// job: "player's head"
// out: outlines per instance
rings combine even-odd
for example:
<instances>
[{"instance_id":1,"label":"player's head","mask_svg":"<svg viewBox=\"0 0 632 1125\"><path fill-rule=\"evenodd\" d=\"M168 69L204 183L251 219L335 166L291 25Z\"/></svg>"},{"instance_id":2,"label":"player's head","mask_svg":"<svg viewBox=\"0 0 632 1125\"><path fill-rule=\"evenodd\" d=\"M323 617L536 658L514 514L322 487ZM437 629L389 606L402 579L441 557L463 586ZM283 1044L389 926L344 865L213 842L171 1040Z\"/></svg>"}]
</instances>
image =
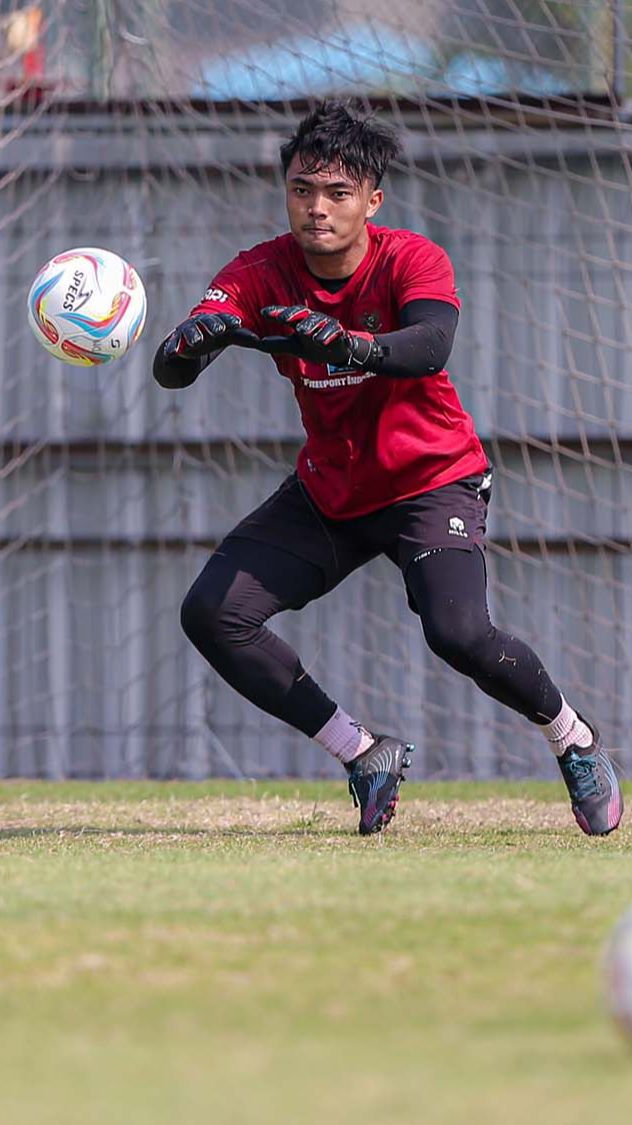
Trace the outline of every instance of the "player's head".
<instances>
[{"instance_id":1,"label":"player's head","mask_svg":"<svg viewBox=\"0 0 632 1125\"><path fill-rule=\"evenodd\" d=\"M338 254L359 237L367 220L377 213L383 199L380 183L388 165L401 151L394 131L373 117L361 114L343 102L323 101L300 122L295 133L281 148L281 159L286 178L288 212L292 233L307 254Z\"/></svg>"},{"instance_id":2,"label":"player's head","mask_svg":"<svg viewBox=\"0 0 632 1125\"><path fill-rule=\"evenodd\" d=\"M314 172L330 166L340 166L358 185L368 181L373 189L378 188L389 164L400 152L399 142L393 130L373 117L364 115L354 110L351 104L338 101L322 101L300 121L295 133L281 148L281 163L286 175L295 156L299 156L304 169Z\"/></svg>"}]
</instances>

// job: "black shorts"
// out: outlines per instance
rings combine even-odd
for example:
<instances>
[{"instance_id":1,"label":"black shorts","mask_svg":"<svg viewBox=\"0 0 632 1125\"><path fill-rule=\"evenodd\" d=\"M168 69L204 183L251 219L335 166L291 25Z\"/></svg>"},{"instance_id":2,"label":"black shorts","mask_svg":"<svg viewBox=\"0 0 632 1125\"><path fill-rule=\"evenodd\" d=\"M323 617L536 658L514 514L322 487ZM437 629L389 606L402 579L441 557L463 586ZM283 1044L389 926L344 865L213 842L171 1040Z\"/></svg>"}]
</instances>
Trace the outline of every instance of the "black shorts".
<instances>
[{"instance_id":1,"label":"black shorts","mask_svg":"<svg viewBox=\"0 0 632 1125\"><path fill-rule=\"evenodd\" d=\"M324 577L323 593L329 592L354 570L380 555L385 555L405 574L410 563L427 552L439 548L455 548L468 551L484 545L487 509L491 491L491 468L484 472L395 503L366 515L346 520L333 520L320 513L296 473L292 473L266 501L242 520L225 538L237 537L272 545L319 567Z\"/></svg>"}]
</instances>

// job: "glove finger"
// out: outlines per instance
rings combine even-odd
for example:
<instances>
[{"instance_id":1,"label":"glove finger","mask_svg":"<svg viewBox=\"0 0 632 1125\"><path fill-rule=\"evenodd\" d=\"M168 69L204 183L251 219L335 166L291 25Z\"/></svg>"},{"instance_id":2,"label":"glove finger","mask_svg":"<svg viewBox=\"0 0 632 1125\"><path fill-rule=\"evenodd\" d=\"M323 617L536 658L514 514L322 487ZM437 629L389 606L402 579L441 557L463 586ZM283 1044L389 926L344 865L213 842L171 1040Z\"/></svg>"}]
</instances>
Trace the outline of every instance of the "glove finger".
<instances>
[{"instance_id":1,"label":"glove finger","mask_svg":"<svg viewBox=\"0 0 632 1125\"><path fill-rule=\"evenodd\" d=\"M220 337L225 335L227 327L223 320L218 316L212 314L201 317L196 317L194 322L201 335L201 338L207 342L214 342Z\"/></svg>"},{"instance_id":2,"label":"glove finger","mask_svg":"<svg viewBox=\"0 0 632 1125\"><path fill-rule=\"evenodd\" d=\"M316 340L324 332L331 331L336 332L338 325L337 321L332 321L332 316L326 316L322 313L314 313L305 320L296 326L296 334L305 337L309 340Z\"/></svg>"},{"instance_id":3,"label":"glove finger","mask_svg":"<svg viewBox=\"0 0 632 1125\"><path fill-rule=\"evenodd\" d=\"M176 356L181 342L181 334L178 330L174 330L167 338L163 346L163 353L166 358Z\"/></svg>"},{"instance_id":4,"label":"glove finger","mask_svg":"<svg viewBox=\"0 0 632 1125\"><path fill-rule=\"evenodd\" d=\"M338 322L329 320L323 326L312 335L313 341L324 346L328 346L345 334L342 325Z\"/></svg>"},{"instance_id":5,"label":"glove finger","mask_svg":"<svg viewBox=\"0 0 632 1125\"><path fill-rule=\"evenodd\" d=\"M309 337L313 339L316 332L330 324L331 318L322 313L311 313L309 317L297 324L296 329L297 334L305 337Z\"/></svg>"},{"instance_id":6,"label":"glove finger","mask_svg":"<svg viewBox=\"0 0 632 1125\"><path fill-rule=\"evenodd\" d=\"M261 309L262 315L279 322L291 325L298 323L311 315L311 310L303 306L296 305L292 306L284 306L276 305L274 306L268 306Z\"/></svg>"},{"instance_id":7,"label":"glove finger","mask_svg":"<svg viewBox=\"0 0 632 1125\"><path fill-rule=\"evenodd\" d=\"M202 314L193 318L198 325L205 334L211 337L219 335L223 335L227 332L232 332L241 326L241 318L234 314L216 314Z\"/></svg>"},{"instance_id":8,"label":"glove finger","mask_svg":"<svg viewBox=\"0 0 632 1125\"><path fill-rule=\"evenodd\" d=\"M226 328L226 330L231 332L241 327L242 323L241 318L235 314L223 313L221 314L216 314L217 319L222 321Z\"/></svg>"},{"instance_id":9,"label":"glove finger","mask_svg":"<svg viewBox=\"0 0 632 1125\"><path fill-rule=\"evenodd\" d=\"M184 323L180 330L180 334L183 342L178 348L178 352L181 353L184 347L189 348L196 348L204 342L204 335L202 331L195 321L193 320Z\"/></svg>"}]
</instances>

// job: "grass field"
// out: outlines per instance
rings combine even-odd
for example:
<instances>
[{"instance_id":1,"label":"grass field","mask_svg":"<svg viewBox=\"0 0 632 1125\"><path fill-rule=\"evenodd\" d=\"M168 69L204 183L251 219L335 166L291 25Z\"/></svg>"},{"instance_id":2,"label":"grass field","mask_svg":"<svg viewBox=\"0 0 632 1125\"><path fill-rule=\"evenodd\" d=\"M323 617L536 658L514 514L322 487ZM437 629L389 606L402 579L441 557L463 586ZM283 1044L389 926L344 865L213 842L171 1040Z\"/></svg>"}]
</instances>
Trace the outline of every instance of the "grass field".
<instances>
[{"instance_id":1,"label":"grass field","mask_svg":"<svg viewBox=\"0 0 632 1125\"><path fill-rule=\"evenodd\" d=\"M632 1116L632 1047L621 1040L602 1011L598 965L602 944L616 918L632 903L632 822L607 840L588 840L576 828L558 785L406 785L395 825L382 837L361 840L342 784L12 783L0 784L0 1122L15 1125L202 1125L310 1125L374 1120L403 1125L593 1125L600 1115L611 1125L627 1124Z\"/></svg>"}]
</instances>

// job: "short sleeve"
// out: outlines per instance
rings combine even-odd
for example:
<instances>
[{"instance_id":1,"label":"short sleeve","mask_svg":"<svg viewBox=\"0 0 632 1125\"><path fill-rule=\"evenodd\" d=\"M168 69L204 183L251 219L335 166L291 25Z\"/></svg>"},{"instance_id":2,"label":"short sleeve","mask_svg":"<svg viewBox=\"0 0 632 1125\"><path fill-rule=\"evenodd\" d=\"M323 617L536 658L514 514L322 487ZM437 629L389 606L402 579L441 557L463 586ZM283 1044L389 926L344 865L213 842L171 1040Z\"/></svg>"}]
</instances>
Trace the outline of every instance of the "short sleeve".
<instances>
[{"instance_id":1,"label":"short sleeve","mask_svg":"<svg viewBox=\"0 0 632 1125\"><path fill-rule=\"evenodd\" d=\"M256 282L253 267L248 264L243 255L238 255L214 276L200 301L191 311L190 315L196 315L200 313L230 313L240 317L245 327L257 332L260 321Z\"/></svg>"},{"instance_id":2,"label":"short sleeve","mask_svg":"<svg viewBox=\"0 0 632 1125\"><path fill-rule=\"evenodd\" d=\"M393 270L393 286L397 304L400 309L406 304L414 300L425 299L444 301L459 309L461 304L456 290L453 267L447 252L435 243L420 236L416 236L401 246L397 254Z\"/></svg>"}]
</instances>

